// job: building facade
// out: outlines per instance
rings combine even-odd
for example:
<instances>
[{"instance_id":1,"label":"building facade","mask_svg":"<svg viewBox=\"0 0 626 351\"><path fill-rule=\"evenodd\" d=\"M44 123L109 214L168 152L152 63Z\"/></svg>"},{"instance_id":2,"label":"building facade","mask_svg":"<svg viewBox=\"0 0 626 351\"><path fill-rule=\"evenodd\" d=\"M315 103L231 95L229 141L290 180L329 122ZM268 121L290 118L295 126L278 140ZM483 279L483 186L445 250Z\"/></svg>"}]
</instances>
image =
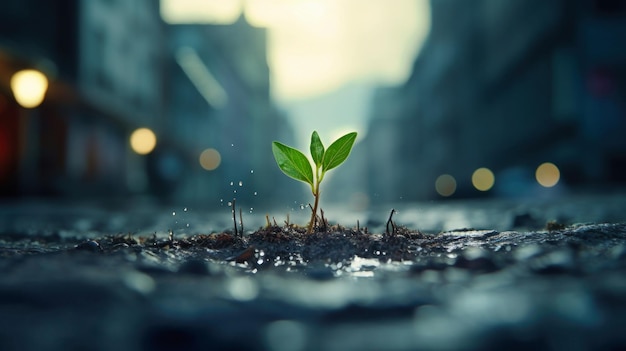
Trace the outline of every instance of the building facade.
<instances>
[{"instance_id":1,"label":"building facade","mask_svg":"<svg viewBox=\"0 0 626 351\"><path fill-rule=\"evenodd\" d=\"M265 31L250 26L242 19L231 25L168 25L161 19L158 0L66 0L56 1L29 0L3 2L0 7L0 174L2 181L0 196L56 196L70 198L125 198L136 194L158 199L218 206L237 197L251 207L290 192L289 188L276 188L273 181L280 171L272 164L271 141L275 139L288 140L291 134L287 121L270 101ZM35 109L21 108L14 98L10 85L11 76L21 68L37 68L48 76L50 83L44 102ZM131 149L129 141L132 132L140 127L152 130L157 138L156 148L147 155L139 155ZM208 147L220 154L219 166L209 171L201 168L199 156Z\"/></svg>"},{"instance_id":2,"label":"building facade","mask_svg":"<svg viewBox=\"0 0 626 351\"><path fill-rule=\"evenodd\" d=\"M624 37L624 7L621 1L509 1L485 0L469 2L450 0L432 1L432 28L428 39L414 65L414 71L406 84L398 88L382 89L374 101L368 144L377 169L370 168L370 191L390 200L398 199L417 200L439 198L434 185L440 175L449 174L457 181L453 197L492 195L521 196L535 191L534 171L539 164L549 161L560 167L562 184L574 185L626 180L621 162L626 144L617 135L625 130L624 49L619 43ZM485 193L474 188L471 179L473 171L486 166L496 174L494 188ZM384 149L378 148L383 142L387 143Z\"/></svg>"},{"instance_id":3,"label":"building facade","mask_svg":"<svg viewBox=\"0 0 626 351\"><path fill-rule=\"evenodd\" d=\"M213 201L223 205L235 198L253 207L260 203L268 204L285 197L293 188L276 187L273 180L280 176L280 170L275 166L271 150L271 141L278 139L289 140L293 134L286 118L271 102L269 92L269 70L266 58L266 30L251 27L242 17L231 25L199 25L195 24L173 25L169 28L169 49L172 53L168 73L168 119L164 124L191 153L187 158L194 158L192 167L188 169L189 181L181 185L177 196L194 201ZM220 163L215 169L205 170L197 162L198 155L205 149L213 149L220 154Z\"/></svg>"}]
</instances>

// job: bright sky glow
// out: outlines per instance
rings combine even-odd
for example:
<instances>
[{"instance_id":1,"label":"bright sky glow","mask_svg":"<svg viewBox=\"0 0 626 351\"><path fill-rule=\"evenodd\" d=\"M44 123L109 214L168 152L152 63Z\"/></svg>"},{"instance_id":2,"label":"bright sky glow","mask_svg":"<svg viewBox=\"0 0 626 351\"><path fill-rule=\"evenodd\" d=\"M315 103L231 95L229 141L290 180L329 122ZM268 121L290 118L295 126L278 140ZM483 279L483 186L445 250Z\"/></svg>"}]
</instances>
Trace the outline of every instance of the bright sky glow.
<instances>
[{"instance_id":1,"label":"bright sky glow","mask_svg":"<svg viewBox=\"0 0 626 351\"><path fill-rule=\"evenodd\" d=\"M197 23L201 24L220 24L224 25L233 23L241 16L242 0L160 0L160 7L161 16L166 23L173 24Z\"/></svg>"},{"instance_id":2,"label":"bright sky glow","mask_svg":"<svg viewBox=\"0 0 626 351\"><path fill-rule=\"evenodd\" d=\"M335 90L348 82L372 82L391 85L402 83L410 73L413 61L430 27L430 13L428 0L329 0L161 0L161 15L167 23L191 23L228 24L233 22L243 14L251 25L268 29L268 62L270 69L273 96L279 103L308 98Z\"/></svg>"},{"instance_id":3,"label":"bright sky glow","mask_svg":"<svg viewBox=\"0 0 626 351\"><path fill-rule=\"evenodd\" d=\"M248 0L245 9L246 19L253 25L269 27L268 48L268 62L271 68L272 94L278 101L303 99L332 91L349 82L375 82L392 85L402 83L410 74L413 61L430 27L430 14L427 0L394 0L392 4L387 0Z\"/></svg>"}]
</instances>

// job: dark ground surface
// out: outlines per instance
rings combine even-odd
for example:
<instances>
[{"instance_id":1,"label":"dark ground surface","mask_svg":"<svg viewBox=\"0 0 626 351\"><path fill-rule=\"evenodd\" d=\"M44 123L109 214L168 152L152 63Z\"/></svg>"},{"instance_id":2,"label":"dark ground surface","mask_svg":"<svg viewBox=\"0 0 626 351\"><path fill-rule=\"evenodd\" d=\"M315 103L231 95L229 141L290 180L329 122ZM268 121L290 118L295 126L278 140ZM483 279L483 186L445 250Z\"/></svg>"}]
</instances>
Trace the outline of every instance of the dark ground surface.
<instances>
[{"instance_id":1,"label":"dark ground surface","mask_svg":"<svg viewBox=\"0 0 626 351\"><path fill-rule=\"evenodd\" d=\"M228 217L217 220L191 211L187 218L172 221L172 210L133 212L88 206L55 206L43 203L2 206L0 218L0 350L486 350L506 349L579 350L617 350L626 348L626 226L621 216L626 208L623 196L566 199L551 203L506 204L497 202L436 204L423 211L408 205L395 217L398 228L393 234L384 234L387 214L376 213L363 220L370 230L333 226L323 233L307 235L283 223L239 237L206 228L228 228ZM414 222L425 223L419 232ZM174 227L173 238L167 233Z\"/></svg>"}]
</instances>

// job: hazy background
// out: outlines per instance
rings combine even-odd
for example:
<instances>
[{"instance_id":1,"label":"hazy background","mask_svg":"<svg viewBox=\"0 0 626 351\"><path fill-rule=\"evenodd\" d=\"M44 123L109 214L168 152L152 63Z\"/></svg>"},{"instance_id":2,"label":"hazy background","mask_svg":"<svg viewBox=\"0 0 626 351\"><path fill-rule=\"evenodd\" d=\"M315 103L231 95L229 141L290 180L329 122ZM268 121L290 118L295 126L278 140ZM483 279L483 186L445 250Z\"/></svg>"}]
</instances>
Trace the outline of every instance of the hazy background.
<instances>
[{"instance_id":1,"label":"hazy background","mask_svg":"<svg viewBox=\"0 0 626 351\"><path fill-rule=\"evenodd\" d=\"M364 210L373 204L467 198L552 198L579 192L604 192L622 188L626 179L626 0L179 0L9 0L0 5L0 197L9 202L24 199L101 200L149 199L169 204L224 206L234 198L246 208L297 207L312 201L307 187L281 174L270 151L273 139L308 151L310 133L317 129L326 145L346 131L359 131L358 141L345 165L330 173L322 188L322 203L345 203L353 210ZM27 68L42 72L48 81L42 101L29 105L18 97L15 74ZM25 95L34 95L38 82L26 83Z\"/></svg>"}]
</instances>

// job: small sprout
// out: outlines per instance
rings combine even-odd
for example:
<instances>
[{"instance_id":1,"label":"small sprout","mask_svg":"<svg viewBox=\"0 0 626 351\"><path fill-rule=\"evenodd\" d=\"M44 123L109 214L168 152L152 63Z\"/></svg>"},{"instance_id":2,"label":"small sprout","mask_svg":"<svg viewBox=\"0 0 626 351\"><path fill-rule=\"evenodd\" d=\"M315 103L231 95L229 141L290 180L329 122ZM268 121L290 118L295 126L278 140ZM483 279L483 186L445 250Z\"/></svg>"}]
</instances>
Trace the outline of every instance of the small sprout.
<instances>
[{"instance_id":1,"label":"small sprout","mask_svg":"<svg viewBox=\"0 0 626 351\"><path fill-rule=\"evenodd\" d=\"M243 237L244 229L244 227L242 215L242 209L240 206L239 210L240 226L240 236Z\"/></svg>"},{"instance_id":2,"label":"small sprout","mask_svg":"<svg viewBox=\"0 0 626 351\"><path fill-rule=\"evenodd\" d=\"M238 235L238 231L236 219L236 209L235 204L236 200L234 197L232 202L229 202L230 205L231 203L231 210L233 219L234 227L234 235L236 236Z\"/></svg>"},{"instance_id":3,"label":"small sprout","mask_svg":"<svg viewBox=\"0 0 626 351\"><path fill-rule=\"evenodd\" d=\"M392 209L389 216L388 220L386 224L386 235L395 234L396 230L396 227L392 219L393 215L397 212L396 211L395 209ZM389 228L389 227L391 226L391 232Z\"/></svg>"},{"instance_id":4,"label":"small sprout","mask_svg":"<svg viewBox=\"0 0 626 351\"><path fill-rule=\"evenodd\" d=\"M303 153L296 149L275 141L271 144L274 157L279 167L287 176L306 183L310 185L315 200L307 232L312 233L316 220L320 194L320 184L325 176L326 172L338 166L346 160L352 148L357 135L355 131L342 136L325 149L318 134L315 130L311 135L310 151L315 168L314 172L308 159Z\"/></svg>"}]
</instances>

